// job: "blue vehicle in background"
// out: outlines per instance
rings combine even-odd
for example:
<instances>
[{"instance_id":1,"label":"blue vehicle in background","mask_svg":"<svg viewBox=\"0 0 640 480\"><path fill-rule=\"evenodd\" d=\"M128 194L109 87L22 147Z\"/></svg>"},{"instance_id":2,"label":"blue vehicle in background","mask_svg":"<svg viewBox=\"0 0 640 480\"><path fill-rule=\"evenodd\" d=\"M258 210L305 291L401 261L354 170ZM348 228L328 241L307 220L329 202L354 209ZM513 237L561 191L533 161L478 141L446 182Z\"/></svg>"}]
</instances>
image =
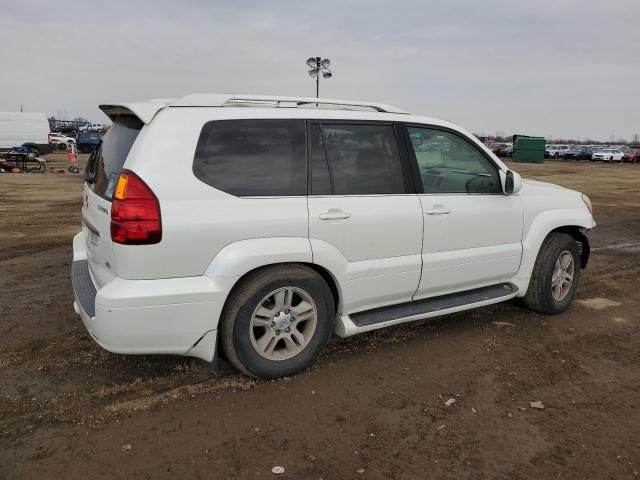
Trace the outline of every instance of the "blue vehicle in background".
<instances>
[{"instance_id":1,"label":"blue vehicle in background","mask_svg":"<svg viewBox=\"0 0 640 480\"><path fill-rule=\"evenodd\" d=\"M91 153L95 148L102 140L102 136L99 132L87 131L85 132L80 132L77 137L76 143L78 150L82 153Z\"/></svg>"}]
</instances>

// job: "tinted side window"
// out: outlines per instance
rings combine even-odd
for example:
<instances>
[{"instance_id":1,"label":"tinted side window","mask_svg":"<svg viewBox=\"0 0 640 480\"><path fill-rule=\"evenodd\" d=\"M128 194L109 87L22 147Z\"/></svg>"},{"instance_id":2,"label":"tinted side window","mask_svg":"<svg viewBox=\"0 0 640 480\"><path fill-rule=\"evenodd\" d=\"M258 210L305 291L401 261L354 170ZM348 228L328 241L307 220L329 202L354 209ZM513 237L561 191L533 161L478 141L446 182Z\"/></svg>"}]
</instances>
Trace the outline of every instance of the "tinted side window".
<instances>
[{"instance_id":1,"label":"tinted side window","mask_svg":"<svg viewBox=\"0 0 640 480\"><path fill-rule=\"evenodd\" d=\"M196 177L210 186L236 196L293 196L306 195L305 131L304 122L297 120L261 120L243 120L213 121L204 125L196 148L193 170Z\"/></svg>"},{"instance_id":2,"label":"tinted side window","mask_svg":"<svg viewBox=\"0 0 640 480\"><path fill-rule=\"evenodd\" d=\"M501 193L500 181L497 170L489 160L474 146L470 142L455 134L435 129L409 127L408 131L417 162L425 193Z\"/></svg>"},{"instance_id":3,"label":"tinted side window","mask_svg":"<svg viewBox=\"0 0 640 480\"><path fill-rule=\"evenodd\" d=\"M389 125L325 125L321 127L335 195L371 194L398 194L405 193L404 179L400 157L393 127Z\"/></svg>"}]
</instances>

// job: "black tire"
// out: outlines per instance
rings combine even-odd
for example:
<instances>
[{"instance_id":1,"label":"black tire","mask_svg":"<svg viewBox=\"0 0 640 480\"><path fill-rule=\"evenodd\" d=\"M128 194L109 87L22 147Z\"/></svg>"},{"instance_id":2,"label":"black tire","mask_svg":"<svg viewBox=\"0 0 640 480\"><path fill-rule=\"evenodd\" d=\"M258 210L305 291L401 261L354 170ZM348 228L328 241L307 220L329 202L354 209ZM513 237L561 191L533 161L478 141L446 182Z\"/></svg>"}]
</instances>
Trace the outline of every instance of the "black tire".
<instances>
[{"instance_id":1,"label":"black tire","mask_svg":"<svg viewBox=\"0 0 640 480\"><path fill-rule=\"evenodd\" d=\"M559 158L559 154L557 152L554 154L554 158L557 159Z\"/></svg>"},{"instance_id":2,"label":"black tire","mask_svg":"<svg viewBox=\"0 0 640 480\"><path fill-rule=\"evenodd\" d=\"M58 149L62 151L65 151L67 149L67 145L65 143L62 143L58 144Z\"/></svg>"},{"instance_id":3,"label":"black tire","mask_svg":"<svg viewBox=\"0 0 640 480\"><path fill-rule=\"evenodd\" d=\"M293 375L313 364L326 345L333 331L335 311L332 293L323 278L311 269L302 265L279 266L266 267L251 273L236 286L227 300L220 320L220 336L221 346L229 361L240 371L255 378L267 379ZM306 346L293 357L282 360L271 360L264 357L254 348L251 339L251 319L254 311L265 297L271 292L284 287L295 287L303 290L312 298L317 310L317 321L315 330Z\"/></svg>"},{"instance_id":4,"label":"black tire","mask_svg":"<svg viewBox=\"0 0 640 480\"><path fill-rule=\"evenodd\" d=\"M576 240L568 234L553 232L544 241L538 254L524 301L529 308L542 314L557 314L567 309L574 297L579 282L581 270L580 255ZM570 252L573 258L574 265L573 282L566 296L560 302L553 297L551 287L555 264L560 255L564 251Z\"/></svg>"}]
</instances>

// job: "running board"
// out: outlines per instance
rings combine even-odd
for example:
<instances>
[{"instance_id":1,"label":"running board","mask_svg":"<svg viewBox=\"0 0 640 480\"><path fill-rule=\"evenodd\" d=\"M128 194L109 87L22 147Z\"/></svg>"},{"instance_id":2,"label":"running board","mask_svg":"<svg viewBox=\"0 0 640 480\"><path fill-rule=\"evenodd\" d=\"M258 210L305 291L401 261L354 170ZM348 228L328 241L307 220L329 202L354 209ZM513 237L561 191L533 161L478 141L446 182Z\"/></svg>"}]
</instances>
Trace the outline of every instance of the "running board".
<instances>
[{"instance_id":1,"label":"running board","mask_svg":"<svg viewBox=\"0 0 640 480\"><path fill-rule=\"evenodd\" d=\"M519 290L515 285L507 283L478 288L461 292L455 293L373 309L352 314L348 316L357 328L375 326L389 323L402 323L398 320L409 320L435 316L439 313L445 313L450 310L463 310L465 306L481 306L499 302L516 296Z\"/></svg>"}]
</instances>

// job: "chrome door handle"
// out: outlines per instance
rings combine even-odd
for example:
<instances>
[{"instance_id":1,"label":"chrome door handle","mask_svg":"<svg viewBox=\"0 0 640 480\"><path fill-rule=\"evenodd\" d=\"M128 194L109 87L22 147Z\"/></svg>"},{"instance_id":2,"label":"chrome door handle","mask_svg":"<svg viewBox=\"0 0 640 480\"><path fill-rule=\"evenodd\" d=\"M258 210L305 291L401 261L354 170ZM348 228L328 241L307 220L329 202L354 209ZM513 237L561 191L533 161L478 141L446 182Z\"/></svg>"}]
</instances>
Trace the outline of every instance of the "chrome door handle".
<instances>
[{"instance_id":1,"label":"chrome door handle","mask_svg":"<svg viewBox=\"0 0 640 480\"><path fill-rule=\"evenodd\" d=\"M428 215L446 215L450 213L451 213L451 209L445 207L439 206L435 206L434 208L426 210L425 213Z\"/></svg>"},{"instance_id":2,"label":"chrome door handle","mask_svg":"<svg viewBox=\"0 0 640 480\"><path fill-rule=\"evenodd\" d=\"M319 217L322 220L339 220L351 218L351 214L338 209L331 209L328 211L320 214Z\"/></svg>"}]
</instances>

